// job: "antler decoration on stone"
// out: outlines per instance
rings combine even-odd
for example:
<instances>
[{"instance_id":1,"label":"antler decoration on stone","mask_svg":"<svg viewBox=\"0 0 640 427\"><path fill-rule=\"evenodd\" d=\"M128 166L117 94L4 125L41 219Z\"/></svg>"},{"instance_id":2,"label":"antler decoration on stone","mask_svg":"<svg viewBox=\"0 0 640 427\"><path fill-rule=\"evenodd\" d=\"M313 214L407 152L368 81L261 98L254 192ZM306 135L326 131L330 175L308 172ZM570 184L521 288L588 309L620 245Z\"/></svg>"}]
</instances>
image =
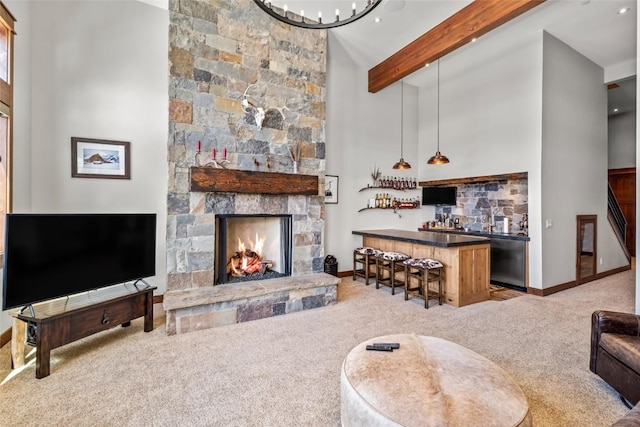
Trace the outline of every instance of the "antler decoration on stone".
<instances>
[{"instance_id":1,"label":"antler decoration on stone","mask_svg":"<svg viewBox=\"0 0 640 427\"><path fill-rule=\"evenodd\" d=\"M266 111L273 109L279 112L283 119L285 118L282 110L288 108L284 105L282 108L270 107L265 108L258 106L253 102L249 98L247 94L250 88L258 84L250 84L246 89L243 94L243 98L241 102L242 111L246 114L249 114L253 116L257 127L259 130L262 128L262 124L266 116Z\"/></svg>"}]
</instances>

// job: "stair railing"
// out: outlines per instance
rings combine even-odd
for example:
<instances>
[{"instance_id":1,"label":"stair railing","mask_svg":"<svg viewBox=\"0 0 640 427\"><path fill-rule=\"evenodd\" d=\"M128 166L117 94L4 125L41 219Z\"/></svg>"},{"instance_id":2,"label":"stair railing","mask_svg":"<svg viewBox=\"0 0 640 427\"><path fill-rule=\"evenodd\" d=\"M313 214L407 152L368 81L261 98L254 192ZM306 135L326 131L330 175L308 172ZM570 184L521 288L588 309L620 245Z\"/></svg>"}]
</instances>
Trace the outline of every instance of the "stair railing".
<instances>
[{"instance_id":1,"label":"stair railing","mask_svg":"<svg viewBox=\"0 0 640 427\"><path fill-rule=\"evenodd\" d=\"M614 226L614 230L619 236L621 243L626 244L626 228L627 222L615 195L610 185L608 185L608 212L610 216L613 220Z\"/></svg>"}]
</instances>

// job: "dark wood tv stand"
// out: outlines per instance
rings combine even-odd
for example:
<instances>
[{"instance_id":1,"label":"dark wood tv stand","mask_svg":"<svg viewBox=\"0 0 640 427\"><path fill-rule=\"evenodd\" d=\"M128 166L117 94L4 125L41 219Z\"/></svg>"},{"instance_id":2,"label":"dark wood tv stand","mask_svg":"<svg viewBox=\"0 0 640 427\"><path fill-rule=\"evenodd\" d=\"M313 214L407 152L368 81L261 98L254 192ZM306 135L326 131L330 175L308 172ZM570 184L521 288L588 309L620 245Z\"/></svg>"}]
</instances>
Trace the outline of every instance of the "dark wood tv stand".
<instances>
[{"instance_id":1,"label":"dark wood tv stand","mask_svg":"<svg viewBox=\"0 0 640 427\"><path fill-rule=\"evenodd\" d=\"M23 310L10 313L14 318L12 333L12 367L16 368L24 365L24 351L25 343L36 348L36 378L40 379L50 374L50 351L56 348L101 331L120 325L125 327L130 325L131 320L144 316L144 332L153 331L153 291L158 288L138 282L138 285L128 284L118 285L60 299L33 305L33 312Z\"/></svg>"}]
</instances>

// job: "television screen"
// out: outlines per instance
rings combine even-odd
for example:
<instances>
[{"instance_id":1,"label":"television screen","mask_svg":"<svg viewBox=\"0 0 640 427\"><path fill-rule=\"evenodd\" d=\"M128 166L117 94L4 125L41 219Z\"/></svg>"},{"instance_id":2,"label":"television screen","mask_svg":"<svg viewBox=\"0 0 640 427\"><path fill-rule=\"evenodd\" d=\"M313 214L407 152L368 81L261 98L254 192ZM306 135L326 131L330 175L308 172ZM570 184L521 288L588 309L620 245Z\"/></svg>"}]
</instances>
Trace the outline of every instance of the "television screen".
<instances>
[{"instance_id":1,"label":"television screen","mask_svg":"<svg viewBox=\"0 0 640 427\"><path fill-rule=\"evenodd\" d=\"M3 310L27 305L64 296L135 280L155 275L156 214L7 214L5 228L5 246L3 280Z\"/></svg>"},{"instance_id":2,"label":"television screen","mask_svg":"<svg viewBox=\"0 0 640 427\"><path fill-rule=\"evenodd\" d=\"M422 205L456 205L456 187L422 187Z\"/></svg>"}]
</instances>

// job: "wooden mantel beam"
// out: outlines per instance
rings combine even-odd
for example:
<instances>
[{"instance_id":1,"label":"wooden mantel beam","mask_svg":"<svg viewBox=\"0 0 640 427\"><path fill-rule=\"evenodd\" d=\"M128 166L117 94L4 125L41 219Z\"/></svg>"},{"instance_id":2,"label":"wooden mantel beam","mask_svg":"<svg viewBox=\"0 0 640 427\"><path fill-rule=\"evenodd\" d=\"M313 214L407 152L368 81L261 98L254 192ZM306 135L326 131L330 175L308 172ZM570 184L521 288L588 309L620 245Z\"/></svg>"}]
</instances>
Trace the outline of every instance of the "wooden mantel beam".
<instances>
[{"instance_id":1,"label":"wooden mantel beam","mask_svg":"<svg viewBox=\"0 0 640 427\"><path fill-rule=\"evenodd\" d=\"M369 92L374 93L409 75L415 71L464 45L472 40L494 29L540 4L547 0L476 0L430 30L379 64L369 70Z\"/></svg>"}]
</instances>

